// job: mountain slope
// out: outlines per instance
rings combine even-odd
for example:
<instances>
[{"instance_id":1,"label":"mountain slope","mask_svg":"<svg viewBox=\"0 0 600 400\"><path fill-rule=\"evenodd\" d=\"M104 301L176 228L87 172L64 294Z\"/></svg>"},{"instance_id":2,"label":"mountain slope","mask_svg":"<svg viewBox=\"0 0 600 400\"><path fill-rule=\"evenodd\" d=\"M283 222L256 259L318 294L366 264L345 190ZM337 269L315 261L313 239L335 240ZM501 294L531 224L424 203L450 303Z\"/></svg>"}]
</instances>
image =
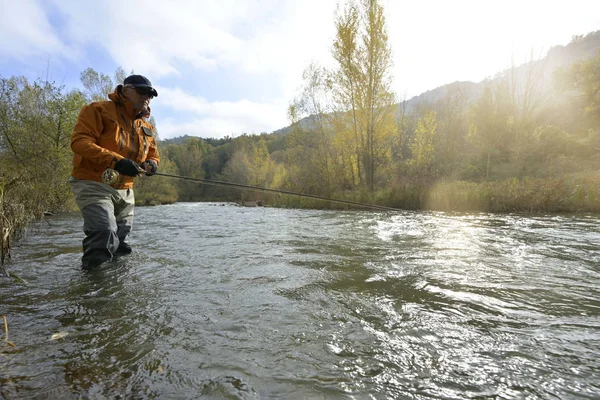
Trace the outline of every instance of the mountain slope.
<instances>
[{"instance_id":1,"label":"mountain slope","mask_svg":"<svg viewBox=\"0 0 600 400\"><path fill-rule=\"evenodd\" d=\"M600 51L600 30L582 36L575 36L567 46L558 45L550 48L544 58L526 63L516 67L512 72L517 76L525 76L532 67L537 70L537 76L549 81L553 71L560 67L566 67L576 61L593 57ZM421 106L433 103L461 91L468 103L475 101L480 95L488 79L477 83L468 81L450 83L422 93L398 104L399 111L403 109L409 113ZM503 79L506 74L511 73L511 68L496 74L490 81L495 82ZM309 126L314 116L311 115L300 120L299 123L303 126ZM272 132L275 134L288 134L291 130L291 125Z\"/></svg>"}]
</instances>

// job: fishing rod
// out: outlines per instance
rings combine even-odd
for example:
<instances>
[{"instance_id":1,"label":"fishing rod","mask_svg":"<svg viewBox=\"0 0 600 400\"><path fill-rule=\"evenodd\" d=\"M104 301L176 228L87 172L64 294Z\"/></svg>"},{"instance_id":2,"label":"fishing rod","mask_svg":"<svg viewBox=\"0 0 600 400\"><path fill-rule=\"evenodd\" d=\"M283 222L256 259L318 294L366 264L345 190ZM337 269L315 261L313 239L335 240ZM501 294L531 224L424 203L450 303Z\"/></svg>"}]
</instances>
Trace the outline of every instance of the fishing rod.
<instances>
[{"instance_id":1,"label":"fishing rod","mask_svg":"<svg viewBox=\"0 0 600 400\"><path fill-rule=\"evenodd\" d=\"M152 175L180 179L198 182L210 185L230 187L246 190L260 191L291 195L301 197L310 198L354 206L374 209L388 211L404 211L397 208L382 206L374 204L357 202L353 201L330 198L322 196L301 193L284 190L261 187L237 183L199 178L190 177L172 174L162 173L156 173ZM117 171L110 169L106 169L102 175L103 181L109 185L117 182L119 178L119 174Z\"/></svg>"},{"instance_id":2,"label":"fishing rod","mask_svg":"<svg viewBox=\"0 0 600 400\"><path fill-rule=\"evenodd\" d=\"M211 185L231 187L248 190L255 190L296 196L316 199L349 205L388 211L404 211L397 208L383 206L367 203L356 202L347 200L336 199L320 196L289 191L285 190L275 189L223 181L198 178L162 173L155 173L154 175L199 182Z\"/></svg>"}]
</instances>

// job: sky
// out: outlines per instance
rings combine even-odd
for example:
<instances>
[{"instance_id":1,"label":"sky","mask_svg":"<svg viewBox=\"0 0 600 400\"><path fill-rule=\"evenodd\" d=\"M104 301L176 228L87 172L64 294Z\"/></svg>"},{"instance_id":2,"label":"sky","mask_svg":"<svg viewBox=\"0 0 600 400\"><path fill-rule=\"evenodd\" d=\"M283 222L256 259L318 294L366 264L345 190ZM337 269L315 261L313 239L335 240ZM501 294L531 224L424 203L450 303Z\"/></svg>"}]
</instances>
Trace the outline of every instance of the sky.
<instances>
[{"instance_id":1,"label":"sky","mask_svg":"<svg viewBox=\"0 0 600 400\"><path fill-rule=\"evenodd\" d=\"M187 135L211 138L266 133L288 126L287 108L301 88L303 71L313 62L330 68L335 65L331 55L335 15L339 0L133 0L0 0L0 77L25 76L31 80L38 78L48 79L69 89L82 88L79 78L81 72L89 67L112 77L118 67L149 77L160 95L150 103L161 139ZM393 89L400 101L454 81L480 81L516 64L544 56L551 46L568 44L573 36L600 30L600 0L502 0L383 0L393 60Z\"/></svg>"}]
</instances>

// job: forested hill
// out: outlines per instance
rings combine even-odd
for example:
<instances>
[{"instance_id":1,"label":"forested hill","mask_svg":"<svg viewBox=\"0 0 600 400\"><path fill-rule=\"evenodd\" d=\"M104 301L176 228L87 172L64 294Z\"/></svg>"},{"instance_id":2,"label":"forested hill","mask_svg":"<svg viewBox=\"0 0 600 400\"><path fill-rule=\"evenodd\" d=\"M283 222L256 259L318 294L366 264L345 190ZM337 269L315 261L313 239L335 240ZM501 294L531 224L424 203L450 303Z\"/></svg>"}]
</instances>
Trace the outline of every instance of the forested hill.
<instances>
[{"instance_id":1,"label":"forested hill","mask_svg":"<svg viewBox=\"0 0 600 400\"><path fill-rule=\"evenodd\" d=\"M600 49L600 30L598 31L592 32L584 36L582 35L574 36L571 42L566 46L559 45L551 48L544 59L547 68L552 69L566 66L577 60L589 58L595 56Z\"/></svg>"},{"instance_id":2,"label":"forested hill","mask_svg":"<svg viewBox=\"0 0 600 400\"><path fill-rule=\"evenodd\" d=\"M198 138L194 136L190 136L186 134L186 135L181 136L173 138L161 140L161 144L174 145L182 145L191 138ZM209 145L214 146L219 146L224 144L232 140L229 136L221 139L211 139L213 138L206 139L202 139L203 142Z\"/></svg>"},{"instance_id":3,"label":"forested hill","mask_svg":"<svg viewBox=\"0 0 600 400\"><path fill-rule=\"evenodd\" d=\"M565 46L561 45L554 46L548 50L546 56L540 59L532 61L535 67L539 69L538 75L543 76L546 81L550 79L553 71L560 67L567 67L575 61L594 57L600 50L600 30L584 35L574 36L569 44ZM403 101L398 104L399 113L403 111L410 112L421 105L432 104L446 97L450 94L460 92L464 95L468 103L474 102L481 94L487 82L501 80L505 74L509 73L511 69L509 68L494 75L480 82L458 81L438 87ZM514 72L518 75L524 75L532 67L531 62L515 67ZM275 134L288 134L291 130L291 125L272 132ZM298 122L303 126L310 125L314 116L308 116ZM535 59L535 48L533 55Z\"/></svg>"},{"instance_id":4,"label":"forested hill","mask_svg":"<svg viewBox=\"0 0 600 400\"><path fill-rule=\"evenodd\" d=\"M565 46L560 45L550 48L545 57L534 61L535 66L542 70L538 74L547 78L551 77L553 71L560 67L566 67L575 61L590 58L596 55L600 49L600 31L596 31L584 36L574 36L571 42ZM468 97L473 101L478 98L488 80L497 81L503 78L504 74L511 73L509 68L483 81L477 83L471 82L456 82L444 85L421 94L399 104L400 109L405 106L408 111L421 104L432 103L444 98L450 93L460 90L464 91L468 93ZM514 68L517 75L525 74L525 71L531 68L530 62Z\"/></svg>"}]
</instances>

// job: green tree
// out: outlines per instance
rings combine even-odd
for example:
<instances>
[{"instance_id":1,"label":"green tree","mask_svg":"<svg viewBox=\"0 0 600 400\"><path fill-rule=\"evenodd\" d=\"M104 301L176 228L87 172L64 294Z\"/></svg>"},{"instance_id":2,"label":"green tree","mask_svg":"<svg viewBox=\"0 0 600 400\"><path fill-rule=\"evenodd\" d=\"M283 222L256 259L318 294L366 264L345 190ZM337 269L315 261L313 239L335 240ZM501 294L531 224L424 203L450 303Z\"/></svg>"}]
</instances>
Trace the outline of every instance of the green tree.
<instances>
[{"instance_id":1,"label":"green tree","mask_svg":"<svg viewBox=\"0 0 600 400\"><path fill-rule=\"evenodd\" d=\"M270 156L265 138L263 136L257 137L252 137L245 135L236 138L233 142L233 151L231 157L224 169L223 176L226 181L254 186L274 188L277 185L281 185L281 181L284 177L281 176L282 172ZM259 200L260 194L254 193L242 192L242 199L246 199L250 196L254 200Z\"/></svg>"},{"instance_id":2,"label":"green tree","mask_svg":"<svg viewBox=\"0 0 600 400\"><path fill-rule=\"evenodd\" d=\"M77 91L65 92L63 87L58 87L53 83L39 80L31 84L24 78L12 78L0 81L0 99L2 99L0 133L6 146L5 157L9 157L13 165L34 181L45 187L44 202L48 209L61 208L70 197L70 192L66 186L66 179L70 173L72 153L70 147L70 137L80 109L86 103L83 95Z\"/></svg>"},{"instance_id":3,"label":"green tree","mask_svg":"<svg viewBox=\"0 0 600 400\"><path fill-rule=\"evenodd\" d=\"M272 170L273 164L264 138L243 135L235 139L233 143L233 151L230 159L224 169L224 176L228 181L256 186L270 186L272 182Z\"/></svg>"},{"instance_id":4,"label":"green tree","mask_svg":"<svg viewBox=\"0 0 600 400\"><path fill-rule=\"evenodd\" d=\"M314 123L305 123L306 120L299 122L297 111L299 107L297 103L291 105L288 110L288 115L292 122L291 126L292 130L286 138L285 165L287 172L287 187L292 190L304 193L326 195L332 190L331 184L332 178L330 174L329 161L324 154L328 154L328 150L324 147L328 145L320 131L316 129Z\"/></svg>"},{"instance_id":5,"label":"green tree","mask_svg":"<svg viewBox=\"0 0 600 400\"><path fill-rule=\"evenodd\" d=\"M149 177L144 175L136 179L135 188L135 196L136 204L141 205L149 205L168 204L176 202L178 198L177 187L177 181L170 178L155 176ZM161 155L161 160L159 168L160 173L172 174L177 175L177 166L165 155Z\"/></svg>"},{"instance_id":6,"label":"green tree","mask_svg":"<svg viewBox=\"0 0 600 400\"><path fill-rule=\"evenodd\" d=\"M207 152L207 146L202 139L195 137L188 137L183 144L167 146L162 151L159 146L159 151L162 157L164 155L175 164L180 175L188 177L205 179L205 174L204 163ZM185 201L192 201L202 199L203 189L202 185L192 181L181 181L178 187L179 189L178 198Z\"/></svg>"},{"instance_id":7,"label":"green tree","mask_svg":"<svg viewBox=\"0 0 600 400\"><path fill-rule=\"evenodd\" d=\"M71 197L67 182L71 165L70 136L80 109L85 103L84 95L77 91L67 91L53 83L39 80L30 84L25 77L0 78L0 233L1 261L3 262L10 249L10 241L18 238L30 221L48 210L56 211L67 208Z\"/></svg>"},{"instance_id":8,"label":"green tree","mask_svg":"<svg viewBox=\"0 0 600 400\"><path fill-rule=\"evenodd\" d=\"M336 132L331 147L337 150L332 159L342 167L337 169L336 179L343 182L344 187L352 186L357 183L373 192L379 180L387 181L387 169L391 164L392 150L399 142L396 98L391 89L391 74L392 60L384 10L379 0L361 0L357 2L351 1L335 18L336 36L333 45L332 54L338 65L328 76L328 84L331 94L333 117L330 123Z\"/></svg>"}]
</instances>

